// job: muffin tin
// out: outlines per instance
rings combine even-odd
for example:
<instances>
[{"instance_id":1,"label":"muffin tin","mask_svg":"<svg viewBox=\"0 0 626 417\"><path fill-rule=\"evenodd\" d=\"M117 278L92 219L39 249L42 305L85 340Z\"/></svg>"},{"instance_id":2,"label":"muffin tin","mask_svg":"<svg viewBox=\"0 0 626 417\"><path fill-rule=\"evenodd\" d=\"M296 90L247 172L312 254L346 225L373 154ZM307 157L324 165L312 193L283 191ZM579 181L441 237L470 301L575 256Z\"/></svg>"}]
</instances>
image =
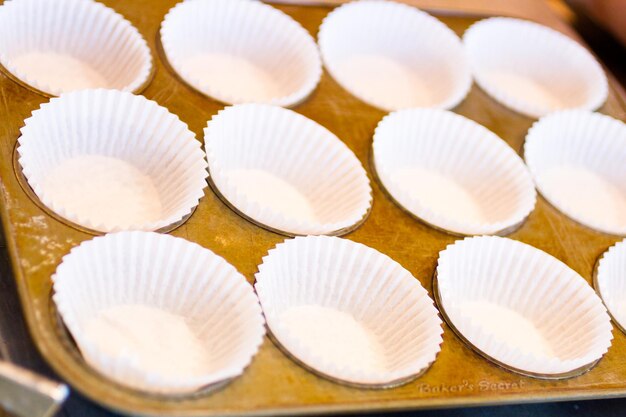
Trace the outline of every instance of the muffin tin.
<instances>
[{"instance_id":1,"label":"muffin tin","mask_svg":"<svg viewBox=\"0 0 626 417\"><path fill-rule=\"evenodd\" d=\"M0 156L5 161L0 167L1 215L24 313L35 344L56 372L82 393L105 407L132 414L201 416L216 415L288 415L365 410L401 409L583 398L598 398L626 395L626 369L622 366L626 351L626 335L614 328L614 340L606 355L588 373L563 381L545 380L521 376L497 366L478 355L444 324L443 343L434 364L419 378L396 388L370 389L351 387L324 379L296 364L267 338L250 365L242 375L218 390L204 391L185 396L147 395L121 386L105 378L88 366L60 319L52 301L52 277L62 258L70 249L93 236L53 217L34 200L17 178L13 158L23 121L47 99L2 76L0 80L0 121ZM317 89L295 111L321 124L346 143L365 167L371 180L374 202L368 219L345 238L364 244L389 256L416 277L434 299L432 283L439 253L458 239L418 221L395 204L375 180L370 162L372 138L376 127L386 113L362 103L339 85L325 72ZM252 283L262 258L285 237L257 226L237 214L208 187L195 212L171 234L201 244L230 263ZM131 2L104 0L105 4L113 8L131 21L148 41L155 55L156 75L143 94L180 117L200 139L206 124L223 106L185 85L167 65L158 36L161 21L177 0ZM535 209L520 227L507 237L529 244L558 258L591 283L595 260L617 241L617 237L594 231L570 219L539 197ZM506 109L473 84L469 96L453 110L489 128L521 154L524 138L534 120ZM315 35L331 7L277 6ZM600 111L619 119L626 117L626 101L616 82L609 78L609 98ZM489 15L485 13L478 16L437 16L459 35L474 22ZM561 29L563 25L546 15L522 15L513 12L514 17L532 18ZM499 2L497 14L506 14L507 8Z\"/></svg>"}]
</instances>

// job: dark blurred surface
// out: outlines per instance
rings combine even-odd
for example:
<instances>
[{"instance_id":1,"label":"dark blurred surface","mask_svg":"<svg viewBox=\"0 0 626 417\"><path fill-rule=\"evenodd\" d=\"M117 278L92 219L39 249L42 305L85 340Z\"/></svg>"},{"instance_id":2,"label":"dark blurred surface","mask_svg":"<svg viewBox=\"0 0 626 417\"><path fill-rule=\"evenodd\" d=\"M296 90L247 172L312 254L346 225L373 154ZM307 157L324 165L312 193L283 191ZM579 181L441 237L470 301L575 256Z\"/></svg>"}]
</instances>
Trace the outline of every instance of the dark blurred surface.
<instances>
[{"instance_id":1,"label":"dark blurred surface","mask_svg":"<svg viewBox=\"0 0 626 417\"><path fill-rule=\"evenodd\" d=\"M626 46L626 2L623 0L566 0L568 5L574 12L578 19L582 17L583 30L587 30L590 22L593 22L593 26L602 27L603 32L610 34L613 39L621 43L622 46Z\"/></svg>"},{"instance_id":2,"label":"dark blurred surface","mask_svg":"<svg viewBox=\"0 0 626 417\"><path fill-rule=\"evenodd\" d=\"M620 41L616 33L601 25L604 19L595 17L593 13L588 10L588 4L594 2L577 0L569 0L568 3L574 12L574 16L572 24L576 30L591 48L600 60L618 80L625 89L626 87L626 42L626 22L626 0L611 1L614 3L621 3L620 10L610 10L603 13L608 13L613 12L621 15L620 24L625 25L619 30L624 40Z\"/></svg>"}]
</instances>

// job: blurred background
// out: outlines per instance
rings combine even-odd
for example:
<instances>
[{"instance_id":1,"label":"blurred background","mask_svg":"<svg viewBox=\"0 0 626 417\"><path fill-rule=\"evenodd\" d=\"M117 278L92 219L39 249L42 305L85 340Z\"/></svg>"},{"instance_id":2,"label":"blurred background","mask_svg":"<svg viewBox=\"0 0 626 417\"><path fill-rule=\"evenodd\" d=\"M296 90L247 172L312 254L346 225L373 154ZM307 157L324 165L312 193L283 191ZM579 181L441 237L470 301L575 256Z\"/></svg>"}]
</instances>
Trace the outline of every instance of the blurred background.
<instances>
[{"instance_id":1,"label":"blurred background","mask_svg":"<svg viewBox=\"0 0 626 417\"><path fill-rule=\"evenodd\" d=\"M553 11L577 31L598 57L621 83L623 89L626 85L626 0L547 0Z\"/></svg>"}]
</instances>

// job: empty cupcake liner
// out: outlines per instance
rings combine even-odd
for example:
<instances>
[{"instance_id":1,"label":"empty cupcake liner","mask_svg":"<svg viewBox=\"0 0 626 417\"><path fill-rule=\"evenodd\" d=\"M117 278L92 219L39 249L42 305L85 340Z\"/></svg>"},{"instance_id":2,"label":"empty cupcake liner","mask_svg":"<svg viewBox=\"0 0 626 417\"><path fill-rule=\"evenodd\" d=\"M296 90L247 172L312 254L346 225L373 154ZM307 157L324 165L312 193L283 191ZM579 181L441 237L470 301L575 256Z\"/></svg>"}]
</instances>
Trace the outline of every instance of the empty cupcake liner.
<instances>
[{"instance_id":1,"label":"empty cupcake liner","mask_svg":"<svg viewBox=\"0 0 626 417\"><path fill-rule=\"evenodd\" d=\"M358 386L375 387L393 386L417 377L433 363L439 351L442 340L441 320L427 292L407 270L387 256L362 244L339 238L323 236L308 236L287 240L269 251L259 268L255 285L269 328L277 342L296 360L316 373L336 381Z\"/></svg>"},{"instance_id":2,"label":"empty cupcake liner","mask_svg":"<svg viewBox=\"0 0 626 417\"><path fill-rule=\"evenodd\" d=\"M525 145L525 159L540 192L550 203L569 217L586 226L605 233L620 235L626 235L626 154L626 124L609 116L580 110L570 110L553 113L541 119L532 126L527 135Z\"/></svg>"},{"instance_id":3,"label":"empty cupcake liner","mask_svg":"<svg viewBox=\"0 0 626 417\"><path fill-rule=\"evenodd\" d=\"M531 177L522 160L508 144L484 127L469 119L446 110L430 109L409 109L392 113L384 118L377 126L373 142L373 161L379 179L392 198L402 207L426 223L449 232L466 235L506 233L524 221L534 208L536 200L536 194Z\"/></svg>"},{"instance_id":4,"label":"empty cupcake liner","mask_svg":"<svg viewBox=\"0 0 626 417\"><path fill-rule=\"evenodd\" d=\"M626 310L624 302L626 298L626 239L610 247L602 256L598 262L594 278L596 289L599 294L617 326L624 332L626 332Z\"/></svg>"},{"instance_id":5,"label":"empty cupcake liner","mask_svg":"<svg viewBox=\"0 0 626 417\"><path fill-rule=\"evenodd\" d=\"M153 66L150 50L144 38L130 22L110 8L91 0L8 0L0 8L0 64L19 81L47 95L57 96L63 93L81 89L106 88L128 91L137 91L148 82Z\"/></svg>"},{"instance_id":6,"label":"empty cupcake liner","mask_svg":"<svg viewBox=\"0 0 626 417\"><path fill-rule=\"evenodd\" d=\"M207 165L201 146L187 126L166 109L143 97L113 90L85 90L77 92L67 93L44 104L26 120L18 142L19 163L30 187L45 206L60 216L83 227L101 232L125 230L156 230L180 221L196 207L206 185Z\"/></svg>"},{"instance_id":7,"label":"empty cupcake liner","mask_svg":"<svg viewBox=\"0 0 626 417\"><path fill-rule=\"evenodd\" d=\"M268 5L253 0L188 0L180 3L170 10L161 25L161 41L168 60L175 71L191 86L202 93L225 103L232 104L254 102L288 106L296 105L310 95L321 79L321 60L314 40L302 26L284 13Z\"/></svg>"},{"instance_id":8,"label":"empty cupcake liner","mask_svg":"<svg viewBox=\"0 0 626 417\"><path fill-rule=\"evenodd\" d=\"M490 95L506 107L530 117L537 118L557 110L578 108L594 111L606 101L608 94L608 84L606 76L600 64L584 47L568 37L554 30L536 23L512 18L497 17L485 19L472 25L464 34L463 40L474 76L479 86Z\"/></svg>"},{"instance_id":9,"label":"empty cupcake liner","mask_svg":"<svg viewBox=\"0 0 626 417\"><path fill-rule=\"evenodd\" d=\"M441 251L436 272L437 282L437 298L440 309L455 331L486 357L511 370L530 376L549 378L569 377L583 372L596 363L606 352L611 345L612 329L609 317L601 301L583 278L559 260L532 246L506 238L483 236L458 241Z\"/></svg>"},{"instance_id":10,"label":"empty cupcake liner","mask_svg":"<svg viewBox=\"0 0 626 417\"><path fill-rule=\"evenodd\" d=\"M390 1L365 0L351 2L335 9L324 20L320 28L318 40L323 61L330 74L342 87L361 100L375 107L388 111L416 107L452 108L459 104L469 92L472 81L468 62L461 41L455 33L436 18L413 7Z\"/></svg>"},{"instance_id":11,"label":"empty cupcake liner","mask_svg":"<svg viewBox=\"0 0 626 417\"><path fill-rule=\"evenodd\" d=\"M161 394L186 394L238 376L250 363L262 342L265 330L261 309L252 287L235 268L209 250L183 239L157 233L133 231L113 233L84 242L64 257L54 276L54 300L61 316L88 364L115 382L134 389Z\"/></svg>"},{"instance_id":12,"label":"empty cupcake liner","mask_svg":"<svg viewBox=\"0 0 626 417\"><path fill-rule=\"evenodd\" d=\"M225 108L213 117L205 129L204 141L209 165L210 179L215 189L228 204L245 217L271 230L289 235L326 234L342 234L352 230L365 220L372 203L371 187L365 170L351 150L333 134L315 122L293 111L274 106L261 104L243 104Z\"/></svg>"}]
</instances>

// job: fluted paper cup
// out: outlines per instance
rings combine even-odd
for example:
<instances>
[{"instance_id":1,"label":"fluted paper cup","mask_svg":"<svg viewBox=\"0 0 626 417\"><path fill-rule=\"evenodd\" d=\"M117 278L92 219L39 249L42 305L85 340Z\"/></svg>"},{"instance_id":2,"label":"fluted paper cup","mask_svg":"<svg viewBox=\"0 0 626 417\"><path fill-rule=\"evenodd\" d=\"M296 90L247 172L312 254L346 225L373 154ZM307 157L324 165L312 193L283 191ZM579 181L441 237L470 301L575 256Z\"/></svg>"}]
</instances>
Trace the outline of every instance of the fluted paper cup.
<instances>
[{"instance_id":1,"label":"fluted paper cup","mask_svg":"<svg viewBox=\"0 0 626 417\"><path fill-rule=\"evenodd\" d=\"M335 9L324 20L319 30L318 41L325 66L334 79L354 96L375 107L388 111L414 107L452 108L459 104L468 93L472 82L468 62L460 40L452 30L436 18L413 7L391 1L363 0L349 3Z\"/></svg>"},{"instance_id":2,"label":"fluted paper cup","mask_svg":"<svg viewBox=\"0 0 626 417\"><path fill-rule=\"evenodd\" d=\"M384 118L376 128L373 144L373 160L378 177L389 194L400 206L432 226L454 233L468 235L505 233L522 223L535 207L536 195L532 180L522 160L508 144L484 127L469 119L448 111L433 109L409 109L392 113Z\"/></svg>"},{"instance_id":3,"label":"fluted paper cup","mask_svg":"<svg viewBox=\"0 0 626 417\"><path fill-rule=\"evenodd\" d=\"M54 276L54 301L61 316L88 364L102 374L120 384L139 390L162 394L187 394L236 377L248 366L263 340L264 322L260 306L251 286L235 268L209 250L183 239L157 233L133 231L113 233L84 242L64 257Z\"/></svg>"},{"instance_id":4,"label":"fluted paper cup","mask_svg":"<svg viewBox=\"0 0 626 417\"><path fill-rule=\"evenodd\" d=\"M293 106L307 98L316 87L321 77L321 60L314 40L302 26L284 13L259 1L245 0L188 0L180 3L170 10L161 26L161 41L169 63L182 79L198 91L227 104L252 102L273 104L283 106Z\"/></svg>"},{"instance_id":5,"label":"fluted paper cup","mask_svg":"<svg viewBox=\"0 0 626 417\"><path fill-rule=\"evenodd\" d=\"M555 113L544 117L534 124L527 134L525 145L525 160L533 176L539 192L553 205L569 217L586 226L605 233L620 235L626 235L626 132L626 123L601 114L577 110L569 110Z\"/></svg>"},{"instance_id":6,"label":"fluted paper cup","mask_svg":"<svg viewBox=\"0 0 626 417\"><path fill-rule=\"evenodd\" d=\"M458 241L440 252L436 274L439 307L453 329L471 345L485 356L508 369L531 376L549 378L573 376L586 370L602 357L611 345L612 329L609 317L601 301L585 280L561 261L532 246L507 238L483 236Z\"/></svg>"},{"instance_id":7,"label":"fluted paper cup","mask_svg":"<svg viewBox=\"0 0 626 417\"><path fill-rule=\"evenodd\" d=\"M255 287L263 308L268 326L276 340L292 358L317 373L333 380L359 386L377 387L394 386L417 377L433 363L440 349L442 332L441 321L431 299L415 277L391 258L362 244L339 238L323 236L307 236L285 241L268 252L257 272Z\"/></svg>"},{"instance_id":8,"label":"fluted paper cup","mask_svg":"<svg viewBox=\"0 0 626 417\"><path fill-rule=\"evenodd\" d=\"M622 331L626 331L626 310L624 302L626 298L626 239L617 243L604 253L598 263L595 273L595 282L597 291L614 320Z\"/></svg>"},{"instance_id":9,"label":"fluted paper cup","mask_svg":"<svg viewBox=\"0 0 626 417\"><path fill-rule=\"evenodd\" d=\"M225 108L210 120L203 134L211 181L215 189L228 204L241 214L254 222L272 230L290 235L327 234L342 234L352 230L365 220L372 202L371 187L365 170L351 150L332 133L315 122L295 112L275 106L259 104L244 104Z\"/></svg>"},{"instance_id":10,"label":"fluted paper cup","mask_svg":"<svg viewBox=\"0 0 626 417\"><path fill-rule=\"evenodd\" d=\"M135 27L121 15L100 3L88 0L8 0L0 8L0 64L18 80L43 93L55 96L75 90L95 88L105 88L136 92L148 82L153 66L150 50L145 40Z\"/></svg>"},{"instance_id":11,"label":"fluted paper cup","mask_svg":"<svg viewBox=\"0 0 626 417\"><path fill-rule=\"evenodd\" d=\"M207 166L201 146L187 126L166 109L143 97L114 90L84 90L67 93L44 104L27 119L18 140L19 163L28 183L42 203L59 216L86 228L101 232L125 230L157 230L180 221L196 207L206 185Z\"/></svg>"},{"instance_id":12,"label":"fluted paper cup","mask_svg":"<svg viewBox=\"0 0 626 417\"><path fill-rule=\"evenodd\" d=\"M506 107L530 117L537 118L557 110L578 108L589 110L595 110L605 102L608 94L608 82L600 64L584 47L568 37L550 28L528 21L511 18L498 17L486 19L474 24L465 32L463 39L474 77L481 88Z\"/></svg>"}]
</instances>

